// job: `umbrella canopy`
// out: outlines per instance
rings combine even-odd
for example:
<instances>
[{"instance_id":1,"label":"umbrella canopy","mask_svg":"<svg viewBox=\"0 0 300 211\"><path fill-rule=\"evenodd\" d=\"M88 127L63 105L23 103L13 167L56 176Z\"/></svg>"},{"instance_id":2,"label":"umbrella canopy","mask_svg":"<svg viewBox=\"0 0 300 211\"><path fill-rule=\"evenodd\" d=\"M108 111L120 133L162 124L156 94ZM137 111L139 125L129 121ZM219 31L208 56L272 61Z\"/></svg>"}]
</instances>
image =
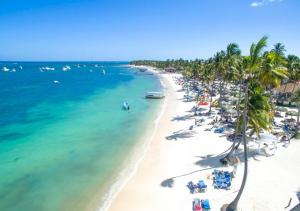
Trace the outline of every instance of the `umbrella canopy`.
<instances>
[{"instance_id":1,"label":"umbrella canopy","mask_svg":"<svg viewBox=\"0 0 300 211\"><path fill-rule=\"evenodd\" d=\"M209 103L205 101L200 101L198 104L198 106L205 106L209 105Z\"/></svg>"}]
</instances>

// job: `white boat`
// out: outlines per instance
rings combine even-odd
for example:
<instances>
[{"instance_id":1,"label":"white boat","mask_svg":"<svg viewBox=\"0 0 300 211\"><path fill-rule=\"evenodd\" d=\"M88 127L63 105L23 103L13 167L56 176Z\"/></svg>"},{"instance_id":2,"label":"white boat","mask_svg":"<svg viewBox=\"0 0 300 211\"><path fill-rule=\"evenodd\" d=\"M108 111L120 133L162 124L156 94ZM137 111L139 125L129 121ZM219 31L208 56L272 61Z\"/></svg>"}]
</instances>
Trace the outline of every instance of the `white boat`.
<instances>
[{"instance_id":1,"label":"white boat","mask_svg":"<svg viewBox=\"0 0 300 211\"><path fill-rule=\"evenodd\" d=\"M9 70L9 68L5 67L4 67L1 69L5 72L8 72Z\"/></svg>"},{"instance_id":2,"label":"white boat","mask_svg":"<svg viewBox=\"0 0 300 211\"><path fill-rule=\"evenodd\" d=\"M61 83L57 80L54 80L53 82L54 84L58 84Z\"/></svg>"},{"instance_id":3,"label":"white boat","mask_svg":"<svg viewBox=\"0 0 300 211\"><path fill-rule=\"evenodd\" d=\"M51 67L45 66L47 67L41 67L40 70L45 71L52 71L56 69Z\"/></svg>"},{"instance_id":4,"label":"white boat","mask_svg":"<svg viewBox=\"0 0 300 211\"><path fill-rule=\"evenodd\" d=\"M67 65L66 65L61 69L64 71L72 70L71 69L71 67Z\"/></svg>"},{"instance_id":5,"label":"white boat","mask_svg":"<svg viewBox=\"0 0 300 211\"><path fill-rule=\"evenodd\" d=\"M161 99L165 97L163 93L161 92L147 92L146 96L145 97L145 98L150 99Z\"/></svg>"}]
</instances>

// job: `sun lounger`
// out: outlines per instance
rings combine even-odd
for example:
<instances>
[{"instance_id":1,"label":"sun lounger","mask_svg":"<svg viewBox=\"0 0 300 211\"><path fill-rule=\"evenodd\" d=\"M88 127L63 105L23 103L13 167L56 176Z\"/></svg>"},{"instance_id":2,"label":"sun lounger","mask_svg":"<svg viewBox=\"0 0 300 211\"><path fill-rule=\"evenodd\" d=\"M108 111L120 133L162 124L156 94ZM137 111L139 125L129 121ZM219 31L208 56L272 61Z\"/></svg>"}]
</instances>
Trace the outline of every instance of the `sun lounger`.
<instances>
[{"instance_id":1,"label":"sun lounger","mask_svg":"<svg viewBox=\"0 0 300 211\"><path fill-rule=\"evenodd\" d=\"M201 200L201 205L204 211L205 210L210 210L211 209L210 204L208 199L204 199L206 200Z\"/></svg>"},{"instance_id":2,"label":"sun lounger","mask_svg":"<svg viewBox=\"0 0 300 211\"><path fill-rule=\"evenodd\" d=\"M200 199L194 199L193 204L193 211L201 211L202 210L201 201Z\"/></svg>"},{"instance_id":3,"label":"sun lounger","mask_svg":"<svg viewBox=\"0 0 300 211\"><path fill-rule=\"evenodd\" d=\"M196 191L198 187L199 186L195 185L191 180L187 185L187 186L189 189L191 194L194 194Z\"/></svg>"},{"instance_id":4,"label":"sun lounger","mask_svg":"<svg viewBox=\"0 0 300 211\"><path fill-rule=\"evenodd\" d=\"M214 188L219 189L226 189L226 190L230 189L231 185L231 181L232 179L231 174L227 171L222 171L214 170L213 175L214 173Z\"/></svg>"},{"instance_id":5,"label":"sun lounger","mask_svg":"<svg viewBox=\"0 0 300 211\"><path fill-rule=\"evenodd\" d=\"M222 128L218 128L214 130L214 133L223 133L225 131L224 127L220 127Z\"/></svg>"},{"instance_id":6,"label":"sun lounger","mask_svg":"<svg viewBox=\"0 0 300 211\"><path fill-rule=\"evenodd\" d=\"M198 184L197 185L198 188L200 192L205 192L207 190L207 186L204 182L203 180L199 180Z\"/></svg>"}]
</instances>

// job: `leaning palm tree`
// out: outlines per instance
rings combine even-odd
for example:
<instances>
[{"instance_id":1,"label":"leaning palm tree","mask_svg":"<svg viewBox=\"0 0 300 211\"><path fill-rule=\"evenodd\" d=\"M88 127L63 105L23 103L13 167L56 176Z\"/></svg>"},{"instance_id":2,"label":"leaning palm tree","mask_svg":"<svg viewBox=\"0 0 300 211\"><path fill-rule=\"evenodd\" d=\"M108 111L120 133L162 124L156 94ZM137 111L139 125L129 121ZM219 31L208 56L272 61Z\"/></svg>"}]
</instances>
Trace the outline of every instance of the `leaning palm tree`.
<instances>
[{"instance_id":1,"label":"leaning palm tree","mask_svg":"<svg viewBox=\"0 0 300 211\"><path fill-rule=\"evenodd\" d=\"M237 209L237 206L244 189L246 183L248 171L248 153L246 139L246 132L247 126L248 116L251 112L248 112L249 90L249 85L251 81L255 78L254 76L261 70L262 66L262 58L263 50L266 46L267 41L267 37L265 35L257 44L253 43L251 46L250 51L250 55L246 57L245 56L245 61L244 88L245 94L243 102L244 106L243 105L242 126L242 139L244 147L244 160L245 158L244 167L244 171L242 183L237 195L234 200L230 203L226 209L228 211L232 211ZM254 122L253 120L250 122Z\"/></svg>"}]
</instances>

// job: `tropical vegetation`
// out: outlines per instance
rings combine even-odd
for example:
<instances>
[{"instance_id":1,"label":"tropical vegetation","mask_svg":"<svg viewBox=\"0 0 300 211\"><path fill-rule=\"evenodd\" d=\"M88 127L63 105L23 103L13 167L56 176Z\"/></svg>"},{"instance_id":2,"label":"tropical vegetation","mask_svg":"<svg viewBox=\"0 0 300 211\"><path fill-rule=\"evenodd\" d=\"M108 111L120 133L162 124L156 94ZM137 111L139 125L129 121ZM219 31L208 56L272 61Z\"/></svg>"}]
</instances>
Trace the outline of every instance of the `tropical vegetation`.
<instances>
[{"instance_id":1,"label":"tropical vegetation","mask_svg":"<svg viewBox=\"0 0 300 211\"><path fill-rule=\"evenodd\" d=\"M130 62L134 65L146 65L161 69L165 69L172 68L183 74L184 77L189 78L202 84L209 91L211 104L212 104L212 96L215 91L219 93L218 105L223 111L224 93L224 88L229 84L234 84L237 88L237 102L235 107L237 114L235 125L235 137L240 133L243 137L239 139L235 138L227 154L221 161L228 159L238 148L242 143L245 163L243 181L235 199L227 206L227 211L236 209L246 183L248 168L248 153L246 137L246 130L250 135L255 133L258 137L261 130L270 131L274 118L273 116L275 107L272 102L272 90L284 83L291 82L297 82L300 78L300 58L294 55L285 55L286 49L282 43L276 43L271 50L266 51L268 37L265 36L256 43L251 44L248 55L243 55L237 43L230 43L224 51L217 52L213 57L206 59L186 60L182 59L161 61L147 60ZM300 107L300 90L294 94L293 100L297 103L299 111L298 113L297 124L299 123ZM212 111L210 106L209 112ZM217 87L217 91L213 89ZM216 84L219 86L212 86Z\"/></svg>"}]
</instances>

